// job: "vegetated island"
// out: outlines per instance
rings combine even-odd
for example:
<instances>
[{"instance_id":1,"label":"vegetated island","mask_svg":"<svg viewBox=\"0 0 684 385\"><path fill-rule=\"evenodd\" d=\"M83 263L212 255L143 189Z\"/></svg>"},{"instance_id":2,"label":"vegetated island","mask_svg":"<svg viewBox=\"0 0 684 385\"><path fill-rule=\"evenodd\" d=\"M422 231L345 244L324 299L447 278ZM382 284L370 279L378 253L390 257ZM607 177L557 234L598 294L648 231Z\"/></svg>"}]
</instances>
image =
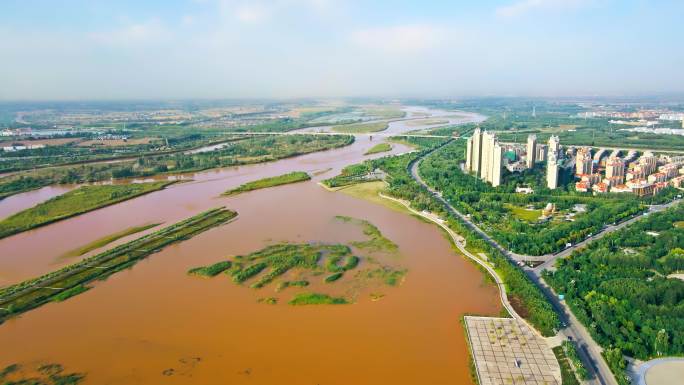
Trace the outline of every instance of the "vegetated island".
<instances>
[{"instance_id":1,"label":"vegetated island","mask_svg":"<svg viewBox=\"0 0 684 385\"><path fill-rule=\"evenodd\" d=\"M265 178L243 184L222 194L224 196L231 196L246 192L288 184L301 182L310 180L311 178L309 174L305 172L298 171L273 177Z\"/></svg>"},{"instance_id":2,"label":"vegetated island","mask_svg":"<svg viewBox=\"0 0 684 385\"><path fill-rule=\"evenodd\" d=\"M392 150L392 146L388 143L381 143L374 146L364 153L364 155L370 155L383 152L387 152Z\"/></svg>"},{"instance_id":3,"label":"vegetated island","mask_svg":"<svg viewBox=\"0 0 684 385\"><path fill-rule=\"evenodd\" d=\"M70 257L81 256L91 251L105 246L120 239L130 235L139 233L149 229L160 225L162 223L154 223L146 225L131 227L126 229L101 238L66 253L63 257Z\"/></svg>"},{"instance_id":4,"label":"vegetated island","mask_svg":"<svg viewBox=\"0 0 684 385\"><path fill-rule=\"evenodd\" d=\"M350 246L342 244L292 243L278 243L244 256L238 256L206 266L190 269L187 274L208 277L213 277L225 272L237 284L247 284L254 289L261 289L279 280L275 285L275 291L280 292L289 288L301 289L314 285L326 288L339 284L351 287L352 291L374 283L390 286L398 286L408 270L382 264L375 258L356 255ZM348 217L339 217L345 221L364 225L364 234L370 236L368 240L353 242L351 246L369 252L396 252L397 246L382 235L378 229L367 221ZM297 293L288 303L292 305L331 304L345 304L354 302L354 296L349 294L349 289L344 296L309 291ZM259 299L260 303L277 304L278 298L268 297ZM292 273L288 277L284 277L288 272Z\"/></svg>"},{"instance_id":5,"label":"vegetated island","mask_svg":"<svg viewBox=\"0 0 684 385\"><path fill-rule=\"evenodd\" d=\"M137 183L122 185L94 185L84 186L53 198L28 209L22 211L0 221L0 239L5 237L42 226L127 200L162 189L175 182L170 180L165 182Z\"/></svg>"},{"instance_id":6,"label":"vegetated island","mask_svg":"<svg viewBox=\"0 0 684 385\"><path fill-rule=\"evenodd\" d=\"M87 377L82 373L64 373L64 368L61 364L47 363L45 364L39 364L35 367L28 367L18 364L13 364L9 365L0 371L0 384L7 385L76 385L81 383Z\"/></svg>"},{"instance_id":7,"label":"vegetated island","mask_svg":"<svg viewBox=\"0 0 684 385\"><path fill-rule=\"evenodd\" d=\"M133 265L142 259L161 250L171 244L186 240L207 230L225 223L236 217L238 213L224 208L218 208L204 212L155 232L63 268L34 279L29 280L0 289L0 323L11 316L32 309L50 301L61 301L88 290L86 284L98 279L102 279Z\"/></svg>"},{"instance_id":8,"label":"vegetated island","mask_svg":"<svg viewBox=\"0 0 684 385\"><path fill-rule=\"evenodd\" d=\"M365 133L371 133L383 131L388 128L388 122L373 122L371 123L358 123L343 125L337 125L332 127L332 131L340 133L358 134Z\"/></svg>"}]
</instances>

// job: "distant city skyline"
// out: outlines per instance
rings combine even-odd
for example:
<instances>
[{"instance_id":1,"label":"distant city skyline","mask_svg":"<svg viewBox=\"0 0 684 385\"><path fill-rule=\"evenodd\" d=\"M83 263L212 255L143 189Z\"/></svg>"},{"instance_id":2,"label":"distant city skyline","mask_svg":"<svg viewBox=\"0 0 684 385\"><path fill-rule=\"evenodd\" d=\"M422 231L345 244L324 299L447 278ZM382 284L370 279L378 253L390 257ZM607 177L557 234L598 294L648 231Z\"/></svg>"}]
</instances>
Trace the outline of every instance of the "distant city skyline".
<instances>
[{"instance_id":1,"label":"distant city skyline","mask_svg":"<svg viewBox=\"0 0 684 385\"><path fill-rule=\"evenodd\" d=\"M684 51L681 47L684 28L679 19L684 12L682 1L555 0L437 1L283 0L255 0L87 1L7 0L0 3L0 100L24 100L281 98L524 96L554 97L575 96L625 96L684 93Z\"/></svg>"}]
</instances>

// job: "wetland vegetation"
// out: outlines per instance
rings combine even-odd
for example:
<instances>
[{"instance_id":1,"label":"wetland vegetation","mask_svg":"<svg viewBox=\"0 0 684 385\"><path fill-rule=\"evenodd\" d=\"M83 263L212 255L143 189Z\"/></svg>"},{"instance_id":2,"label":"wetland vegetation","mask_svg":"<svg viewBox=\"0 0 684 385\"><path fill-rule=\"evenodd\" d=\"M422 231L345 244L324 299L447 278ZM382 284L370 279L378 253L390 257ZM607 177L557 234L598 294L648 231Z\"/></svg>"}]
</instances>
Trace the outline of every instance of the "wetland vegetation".
<instances>
[{"instance_id":1,"label":"wetland vegetation","mask_svg":"<svg viewBox=\"0 0 684 385\"><path fill-rule=\"evenodd\" d=\"M227 191L222 195L227 196L239 195L238 194L255 190L279 186L282 185L296 183L311 180L309 173L298 171L300 172L293 172L273 177L269 177L243 184L233 189Z\"/></svg>"},{"instance_id":2,"label":"wetland vegetation","mask_svg":"<svg viewBox=\"0 0 684 385\"><path fill-rule=\"evenodd\" d=\"M52 300L60 301L85 291L83 286L95 280L103 279L117 272L132 266L139 261L171 244L183 241L210 229L225 223L237 216L236 212L223 208L218 208L205 212L104 252L88 258L43 276L0 289L0 322L12 316L32 309Z\"/></svg>"},{"instance_id":3,"label":"wetland vegetation","mask_svg":"<svg viewBox=\"0 0 684 385\"><path fill-rule=\"evenodd\" d=\"M89 252L107 245L127 236L139 233L160 225L162 223L153 223L147 225L131 227L122 231L103 237L71 251L65 254L64 257L70 257L81 256Z\"/></svg>"},{"instance_id":4,"label":"wetland vegetation","mask_svg":"<svg viewBox=\"0 0 684 385\"><path fill-rule=\"evenodd\" d=\"M378 153L387 152L392 150L392 148L391 144L387 143L381 143L374 146L364 153L364 155L370 155Z\"/></svg>"},{"instance_id":5,"label":"wetland vegetation","mask_svg":"<svg viewBox=\"0 0 684 385\"><path fill-rule=\"evenodd\" d=\"M332 305L349 304L350 302L346 299L342 297L334 297L326 294L316 293L297 293L288 303L291 305L299 306L300 305Z\"/></svg>"},{"instance_id":6,"label":"wetland vegetation","mask_svg":"<svg viewBox=\"0 0 684 385\"><path fill-rule=\"evenodd\" d=\"M383 264L376 258L368 256L359 256L352 248L360 252L373 254L378 253L394 255L398 252L398 246L383 236L377 228L368 221L349 217L339 217L335 219L362 227L366 240L352 242L348 245L340 244L300 243L280 243L271 245L247 255L234 257L227 261L222 261L210 266L194 268L189 271L190 274L209 276L215 276L224 271L236 284L247 284L254 289L261 289L275 282L275 291L280 292L288 288L300 288L308 287L312 281L329 284L342 282L347 286L358 288L377 283L390 286L398 286L407 272L405 269ZM309 302L320 300L324 303L328 300L318 296L296 298L296 304L305 304ZM345 302L353 302L352 297L345 297ZM296 277L293 281L287 277Z\"/></svg>"},{"instance_id":7,"label":"wetland vegetation","mask_svg":"<svg viewBox=\"0 0 684 385\"><path fill-rule=\"evenodd\" d=\"M34 207L20 212L0 221L0 239L5 237L74 216L127 200L162 189L174 182L152 182L150 183L135 183L123 185L100 185L84 186L53 198Z\"/></svg>"},{"instance_id":8,"label":"wetland vegetation","mask_svg":"<svg viewBox=\"0 0 684 385\"><path fill-rule=\"evenodd\" d=\"M369 122L367 123L358 123L342 125L333 126L332 130L339 133L357 134L378 132L386 130L388 127L388 122Z\"/></svg>"},{"instance_id":9,"label":"wetland vegetation","mask_svg":"<svg viewBox=\"0 0 684 385\"><path fill-rule=\"evenodd\" d=\"M16 364L9 365L0 371L0 384L7 385L76 385L81 383L87 376L83 373L65 373L65 369L62 365L53 363L45 364L32 364L31 366Z\"/></svg>"}]
</instances>

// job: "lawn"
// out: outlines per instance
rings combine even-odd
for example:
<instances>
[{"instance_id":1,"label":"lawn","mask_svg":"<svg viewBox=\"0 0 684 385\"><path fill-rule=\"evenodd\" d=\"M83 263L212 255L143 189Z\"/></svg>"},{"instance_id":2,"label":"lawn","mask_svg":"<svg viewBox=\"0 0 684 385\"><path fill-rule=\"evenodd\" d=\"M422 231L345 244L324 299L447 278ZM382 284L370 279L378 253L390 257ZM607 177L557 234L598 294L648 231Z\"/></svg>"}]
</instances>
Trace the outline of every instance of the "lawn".
<instances>
[{"instance_id":1,"label":"lawn","mask_svg":"<svg viewBox=\"0 0 684 385\"><path fill-rule=\"evenodd\" d=\"M517 206L510 204L504 204L504 207L510 210L511 212L516 218L530 222L534 222L538 221L542 214L542 209L528 209L523 207Z\"/></svg>"},{"instance_id":2,"label":"lawn","mask_svg":"<svg viewBox=\"0 0 684 385\"><path fill-rule=\"evenodd\" d=\"M64 219L127 200L135 197L162 189L174 182L155 182L151 183L136 183L124 185L112 185L84 186L51 199L26 210L20 212L0 221L0 239L5 237Z\"/></svg>"},{"instance_id":3,"label":"lawn","mask_svg":"<svg viewBox=\"0 0 684 385\"><path fill-rule=\"evenodd\" d=\"M311 178L307 172L292 172L287 174L265 178L243 184L233 189L227 191L222 195L227 196L236 195L242 193L260 189L267 188L310 180Z\"/></svg>"},{"instance_id":4,"label":"lawn","mask_svg":"<svg viewBox=\"0 0 684 385\"><path fill-rule=\"evenodd\" d=\"M388 122L374 122L372 123L359 123L333 126L332 130L339 133L359 134L364 133L371 133L383 131L388 128Z\"/></svg>"},{"instance_id":5,"label":"lawn","mask_svg":"<svg viewBox=\"0 0 684 385\"><path fill-rule=\"evenodd\" d=\"M369 155L383 152L387 152L392 150L392 146L388 143L381 143L374 146L364 153L364 155Z\"/></svg>"}]
</instances>

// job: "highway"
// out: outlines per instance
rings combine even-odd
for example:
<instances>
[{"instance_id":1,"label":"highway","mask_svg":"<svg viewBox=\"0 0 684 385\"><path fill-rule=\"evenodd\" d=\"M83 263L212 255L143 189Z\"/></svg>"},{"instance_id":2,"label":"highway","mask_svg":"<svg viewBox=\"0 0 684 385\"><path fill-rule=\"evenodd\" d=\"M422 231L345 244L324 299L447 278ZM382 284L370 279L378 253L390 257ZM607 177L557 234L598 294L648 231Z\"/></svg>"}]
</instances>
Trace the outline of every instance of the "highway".
<instances>
[{"instance_id":1,"label":"highway","mask_svg":"<svg viewBox=\"0 0 684 385\"><path fill-rule=\"evenodd\" d=\"M551 289L546 285L541 276L542 269L525 268L524 270L529 278L540 288L559 315L564 327L558 334L564 339L573 339L579 347L578 352L590 375L590 379L585 382L594 385L614 385L618 384L610 369L601 355L602 349L593 339L586 329ZM476 232L491 245L499 250L514 263L520 262L512 253L500 245L444 199L441 194L426 184L419 174L419 164L430 152L413 162L410 166L410 172L414 180L424 187L452 213L463 220L469 228ZM557 259L569 255L575 250L584 246L588 243L630 224L648 214L642 214L615 226L609 226L601 233L552 256L547 262L552 263ZM678 201L669 204L651 207L647 213L659 211L679 202Z\"/></svg>"}]
</instances>

